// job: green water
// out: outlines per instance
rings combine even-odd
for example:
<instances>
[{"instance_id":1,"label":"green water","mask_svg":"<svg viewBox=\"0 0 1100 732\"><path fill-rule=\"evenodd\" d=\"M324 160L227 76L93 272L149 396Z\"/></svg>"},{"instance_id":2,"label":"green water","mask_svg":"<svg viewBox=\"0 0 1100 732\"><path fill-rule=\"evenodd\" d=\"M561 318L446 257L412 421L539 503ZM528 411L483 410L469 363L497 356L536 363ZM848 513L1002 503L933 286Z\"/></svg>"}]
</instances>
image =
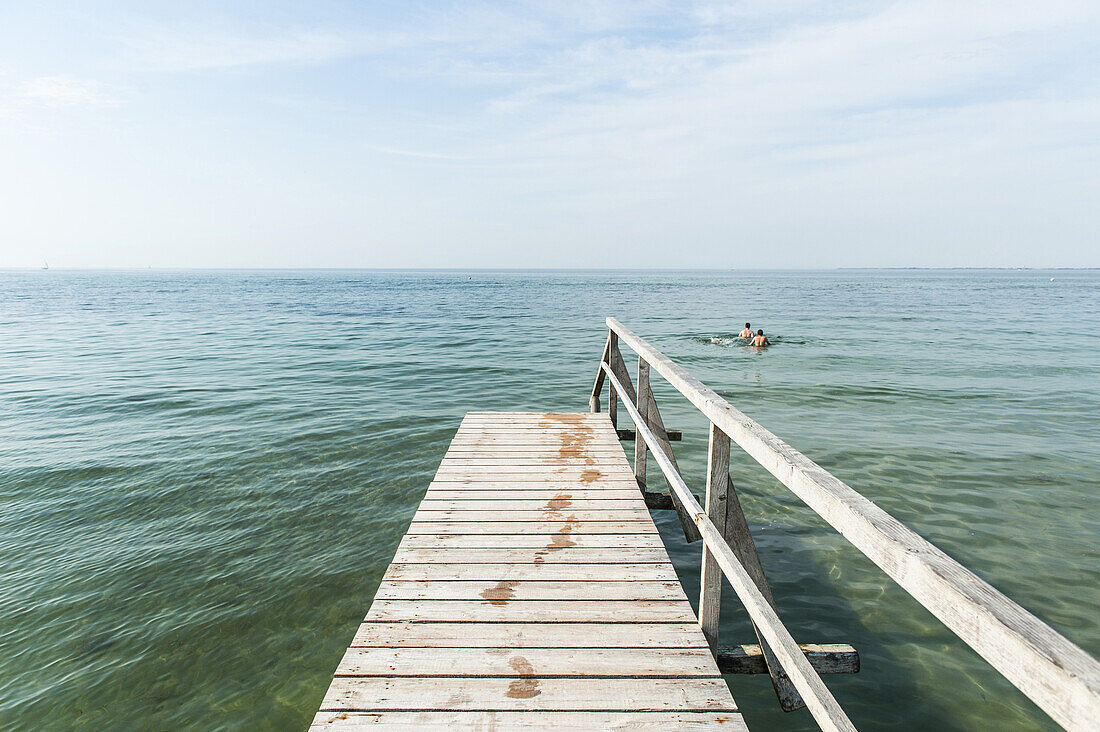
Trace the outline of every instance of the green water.
<instances>
[{"instance_id":1,"label":"green water","mask_svg":"<svg viewBox=\"0 0 1100 732\"><path fill-rule=\"evenodd\" d=\"M301 729L308 723L461 417L468 410L584 410L609 315L614 315L750 415L968 566L1089 652L1100 656L1100 511L1100 272L542 273L461 272L0 272L0 728ZM862 653L862 673L825 679L860 729L1054 729L1048 719L804 505L743 454L735 454L734 474L782 615L802 642L848 642ZM665 423L686 433L676 452L689 484L702 487L706 446L705 419L655 376ZM767 677L728 678L751 727L814 729L807 712L779 713ZM689 597L697 595L698 545L685 545L673 514L655 514ZM766 330L776 345L760 354L726 341L748 320ZM743 611L727 597L722 641L753 642Z\"/></svg>"}]
</instances>

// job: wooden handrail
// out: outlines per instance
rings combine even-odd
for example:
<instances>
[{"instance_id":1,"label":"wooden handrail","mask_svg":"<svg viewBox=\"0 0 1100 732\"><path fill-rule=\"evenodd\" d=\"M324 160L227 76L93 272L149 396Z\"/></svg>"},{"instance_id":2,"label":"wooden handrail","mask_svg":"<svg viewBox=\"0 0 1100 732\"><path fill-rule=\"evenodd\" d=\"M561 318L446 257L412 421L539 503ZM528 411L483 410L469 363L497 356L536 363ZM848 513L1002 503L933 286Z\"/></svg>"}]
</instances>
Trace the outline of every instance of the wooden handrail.
<instances>
[{"instance_id":1,"label":"wooden handrail","mask_svg":"<svg viewBox=\"0 0 1100 732\"><path fill-rule=\"evenodd\" d=\"M780 619L737 558L717 528L689 489L635 406L624 396L623 405L635 422L636 429L649 446L670 487L677 495L701 533L703 540L744 605L751 618L774 652L822 730L855 730L854 726L826 687ZM607 380L620 394L625 395L626 389L605 363L601 368L605 371Z\"/></svg>"},{"instance_id":2,"label":"wooden handrail","mask_svg":"<svg viewBox=\"0 0 1100 732\"><path fill-rule=\"evenodd\" d=\"M607 326L625 344L677 389L715 425L830 524L1051 717L1067 730L1092 730L1100 727L1100 664L1095 659L892 516L758 424L615 319L607 318ZM801 693L806 694L783 655L779 658ZM713 548L720 565L730 557ZM714 535L700 527L709 548ZM639 434L647 432L631 410Z\"/></svg>"}]
</instances>

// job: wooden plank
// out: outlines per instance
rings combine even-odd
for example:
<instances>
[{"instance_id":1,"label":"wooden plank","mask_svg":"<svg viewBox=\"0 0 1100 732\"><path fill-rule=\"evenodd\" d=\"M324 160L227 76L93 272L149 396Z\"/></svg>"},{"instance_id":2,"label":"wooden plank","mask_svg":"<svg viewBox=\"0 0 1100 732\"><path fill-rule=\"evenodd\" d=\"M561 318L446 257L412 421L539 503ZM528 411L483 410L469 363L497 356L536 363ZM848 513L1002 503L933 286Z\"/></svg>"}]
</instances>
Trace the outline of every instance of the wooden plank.
<instances>
[{"instance_id":1,"label":"wooden plank","mask_svg":"<svg viewBox=\"0 0 1100 732\"><path fill-rule=\"evenodd\" d=\"M459 535L505 534L551 536L559 533L557 528L545 522L515 521L475 522L451 520L447 521L413 521L406 534ZM646 520L620 522L612 521L578 521L570 524L569 536L604 534L602 535L659 535L655 526L647 516Z\"/></svg>"},{"instance_id":2,"label":"wooden plank","mask_svg":"<svg viewBox=\"0 0 1100 732\"><path fill-rule=\"evenodd\" d=\"M600 479L578 485L578 483L552 479L532 479L532 476L526 476L522 479L501 481L491 476L483 476L475 479L433 481L429 485L429 489L438 488L445 488L449 490L464 490L468 487L480 490L535 490L558 491L564 490L573 491L578 489L587 491L609 489L623 490L628 489L636 491L637 487L632 477L628 479Z\"/></svg>"},{"instance_id":3,"label":"wooden plank","mask_svg":"<svg viewBox=\"0 0 1100 732\"><path fill-rule=\"evenodd\" d=\"M636 679L601 679L597 684L587 678L543 678L524 676L516 679L467 677L441 678L404 678L336 677L322 701L321 710L408 710L435 709L464 710L549 710L560 711L597 710L647 711L736 711L722 678L648 679L642 684ZM527 659L523 654L515 654L516 665L522 668Z\"/></svg>"},{"instance_id":4,"label":"wooden plank","mask_svg":"<svg viewBox=\"0 0 1100 732\"><path fill-rule=\"evenodd\" d=\"M511 648L697 648L709 651L696 623L689 623L611 624L589 623L420 623L410 622L388 623L363 623L357 630L351 646L462 648L504 647Z\"/></svg>"},{"instance_id":5,"label":"wooden plank","mask_svg":"<svg viewBox=\"0 0 1100 732\"><path fill-rule=\"evenodd\" d=\"M488 581L388 580L380 584L374 599L458 600L478 600L492 602L538 600L620 600L626 598L637 600L686 600L680 583L673 581L611 581L589 582L563 581Z\"/></svg>"},{"instance_id":6,"label":"wooden plank","mask_svg":"<svg viewBox=\"0 0 1100 732\"><path fill-rule=\"evenodd\" d=\"M456 443L457 446L479 444L487 447L498 444L544 447L553 446L558 448L572 446L578 448L589 447L607 449L617 443L617 434L613 431L552 430L532 428L532 429L485 430L472 431L463 433Z\"/></svg>"},{"instance_id":7,"label":"wooden plank","mask_svg":"<svg viewBox=\"0 0 1100 732\"><path fill-rule=\"evenodd\" d=\"M859 672L860 664L858 653L852 646L844 644L798 644L817 674L853 674ZM769 668L760 645L741 645L728 647L719 647L717 654L717 664L722 674L762 674L769 673Z\"/></svg>"},{"instance_id":8,"label":"wooden plank","mask_svg":"<svg viewBox=\"0 0 1100 732\"><path fill-rule=\"evenodd\" d=\"M526 437L522 438L518 437L510 438L506 436L500 438L462 439L451 444L455 451L469 452L475 450L481 451L500 450L505 452L514 451L560 451L564 449L584 450L590 453L603 454L610 453L616 444L606 440L592 440L583 444L563 445L561 439Z\"/></svg>"},{"instance_id":9,"label":"wooden plank","mask_svg":"<svg viewBox=\"0 0 1100 732\"><path fill-rule=\"evenodd\" d=\"M540 511L450 511L418 510L414 517L414 521L446 521L451 520L467 522L476 521L496 522L501 521L561 522L598 521L641 521L649 517L648 509L640 508L635 510L626 509L604 510L576 510L570 509L564 512Z\"/></svg>"},{"instance_id":10,"label":"wooden plank","mask_svg":"<svg viewBox=\"0 0 1100 732\"><path fill-rule=\"evenodd\" d=\"M560 417L584 419L591 419L597 416L589 413L579 412L565 412L522 410L473 410L465 413L464 415L472 418L483 417L520 417L532 415L554 417Z\"/></svg>"},{"instance_id":11,"label":"wooden plank","mask_svg":"<svg viewBox=\"0 0 1100 732\"><path fill-rule=\"evenodd\" d=\"M565 465L561 466L533 465L490 466L458 465L452 467L445 465L440 466L438 473L456 474L461 473L473 475L496 475L501 474L518 475L523 474L544 477L551 479L580 481L611 477L627 478L631 476L629 467L625 462L621 465L617 464L601 464L597 466L579 465L575 466Z\"/></svg>"},{"instance_id":12,"label":"wooden plank","mask_svg":"<svg viewBox=\"0 0 1100 732\"><path fill-rule=\"evenodd\" d=\"M483 732L496 732L502 730L554 730L558 732L590 732L594 730L626 730L650 732L720 728L732 732L745 732L747 728L739 714L726 712L640 712L598 711L576 712L510 711L469 712L457 711L386 711L378 712L335 711L319 712L310 728L311 732L334 730L342 732L396 728L408 728L420 730L459 730Z\"/></svg>"},{"instance_id":13,"label":"wooden plank","mask_svg":"<svg viewBox=\"0 0 1100 732\"><path fill-rule=\"evenodd\" d=\"M633 476L628 472L613 468L604 470L602 467L560 468L545 466L541 473L529 467L483 467L469 466L460 468L441 467L432 481L449 481L464 480L502 482L516 481L531 482L566 482L573 488L585 488L594 483L613 481L624 482Z\"/></svg>"},{"instance_id":14,"label":"wooden plank","mask_svg":"<svg viewBox=\"0 0 1100 732\"><path fill-rule=\"evenodd\" d=\"M421 510L440 511L512 511L571 512L577 509L596 511L634 510L642 508L643 504L640 497L629 499L573 499L569 492L558 492L557 497L529 499L522 498L496 499L447 500L426 496L421 505Z\"/></svg>"},{"instance_id":15,"label":"wooden plank","mask_svg":"<svg viewBox=\"0 0 1100 732\"><path fill-rule=\"evenodd\" d=\"M588 489L614 483L616 487L620 487L626 480L622 475L606 475L594 470L593 473L580 478L576 476L524 474L502 473L487 473L479 474L451 472L440 472L433 478L433 482L443 482L473 484L478 483L518 483L562 485L566 488L574 488L578 487Z\"/></svg>"},{"instance_id":16,"label":"wooden plank","mask_svg":"<svg viewBox=\"0 0 1100 732\"><path fill-rule=\"evenodd\" d=\"M497 468L512 466L521 466L542 468L565 467L575 467L582 468L595 466L602 470L606 468L629 469L629 464L620 456L616 458L605 456L593 456L586 452L562 455L556 454L533 455L528 453L518 454L501 453L497 454L488 454L484 453L478 454L464 453L447 455L440 462L441 467L479 466Z\"/></svg>"},{"instance_id":17,"label":"wooden plank","mask_svg":"<svg viewBox=\"0 0 1100 732\"><path fill-rule=\"evenodd\" d=\"M539 535L530 534L433 535L425 534L408 534L401 541L400 548L409 549L496 548L543 548L559 537L557 532ZM570 546L574 548L608 548L627 547L664 549L659 533L642 533L640 534L587 534L569 535Z\"/></svg>"},{"instance_id":18,"label":"wooden plank","mask_svg":"<svg viewBox=\"0 0 1100 732\"><path fill-rule=\"evenodd\" d=\"M668 622L692 622L695 618L689 605L683 601L651 600L541 600L521 601L497 600L393 600L375 599L366 617L366 622L401 621L434 622L460 622L476 617L479 622L529 622L533 623L584 622L610 623L615 622L651 623Z\"/></svg>"},{"instance_id":19,"label":"wooden plank","mask_svg":"<svg viewBox=\"0 0 1100 732\"><path fill-rule=\"evenodd\" d=\"M575 547L568 544L569 538L565 536L554 542L552 537L542 548L474 548L432 549L399 548L392 561L404 564L431 563L436 564L524 564L561 563L573 564L664 563L669 562L668 555L663 548L637 548Z\"/></svg>"},{"instance_id":20,"label":"wooden plank","mask_svg":"<svg viewBox=\"0 0 1100 732\"><path fill-rule=\"evenodd\" d=\"M446 580L510 581L523 580L564 581L631 581L635 580L670 581L678 579L671 565L658 563L628 564L565 564L548 562L540 564L418 564L391 564L384 576L388 579Z\"/></svg>"},{"instance_id":21,"label":"wooden plank","mask_svg":"<svg viewBox=\"0 0 1100 732\"><path fill-rule=\"evenodd\" d=\"M459 445L450 447L443 459L481 456L495 459L518 458L528 458L545 459L562 457L563 449L560 445L532 445L501 444L492 446L482 445L465 446ZM583 455L601 461L614 462L623 458L622 446L611 447L594 446L583 448Z\"/></svg>"},{"instance_id":22,"label":"wooden plank","mask_svg":"<svg viewBox=\"0 0 1100 732\"><path fill-rule=\"evenodd\" d=\"M632 350L644 356L663 376L717 426L825 520L1058 723L1070 730L1100 728L1100 663L922 537L740 411L613 318L606 322Z\"/></svg>"},{"instance_id":23,"label":"wooden plank","mask_svg":"<svg viewBox=\"0 0 1100 732\"><path fill-rule=\"evenodd\" d=\"M445 487L434 488L430 486L424 497L425 500L459 500L468 496L471 500L486 501L540 500L545 501L558 498L562 493L563 489L521 488L510 487L508 488L484 489L479 486L473 486L461 489L456 489ZM608 488L610 489L591 489L567 490L572 500L579 501L601 500L610 501L636 501L641 499L637 488L625 489Z\"/></svg>"},{"instance_id":24,"label":"wooden plank","mask_svg":"<svg viewBox=\"0 0 1100 732\"><path fill-rule=\"evenodd\" d=\"M482 412L475 413L471 412L464 416L462 422L485 421L496 423L511 421L523 421L542 422L550 420L561 422L608 422L607 415L576 412L501 412L492 413Z\"/></svg>"},{"instance_id":25,"label":"wooden plank","mask_svg":"<svg viewBox=\"0 0 1100 732\"><path fill-rule=\"evenodd\" d=\"M463 425L461 429L464 436L483 434L509 434L523 433L547 435L560 435L576 433L582 438L589 436L617 436L615 429L605 417L601 422L575 423L548 421L526 424L512 424L490 423L482 425Z\"/></svg>"},{"instance_id":26,"label":"wooden plank","mask_svg":"<svg viewBox=\"0 0 1100 732\"><path fill-rule=\"evenodd\" d=\"M514 658L521 653L530 667L523 675L534 675L540 678L579 677L717 677L716 670L707 650L696 648L548 648L529 653L521 649L499 648L466 649L350 647L336 669L336 676L400 676L433 677L479 676L518 677Z\"/></svg>"}]
</instances>

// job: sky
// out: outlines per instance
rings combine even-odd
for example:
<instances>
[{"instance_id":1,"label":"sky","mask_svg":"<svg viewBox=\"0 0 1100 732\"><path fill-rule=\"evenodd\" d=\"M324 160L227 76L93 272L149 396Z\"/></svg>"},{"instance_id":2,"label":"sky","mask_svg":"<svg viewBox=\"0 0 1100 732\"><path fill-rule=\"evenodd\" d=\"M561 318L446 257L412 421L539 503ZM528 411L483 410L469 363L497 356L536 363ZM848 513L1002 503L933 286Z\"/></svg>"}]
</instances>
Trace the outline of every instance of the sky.
<instances>
[{"instance_id":1,"label":"sky","mask_svg":"<svg viewBox=\"0 0 1100 732\"><path fill-rule=\"evenodd\" d=\"M111 1L0 3L0 267L251 267L815 268L909 266L1100 267L1100 4L1094 0L909 0L905 2L770 0L676 2L445 2Z\"/></svg>"}]
</instances>

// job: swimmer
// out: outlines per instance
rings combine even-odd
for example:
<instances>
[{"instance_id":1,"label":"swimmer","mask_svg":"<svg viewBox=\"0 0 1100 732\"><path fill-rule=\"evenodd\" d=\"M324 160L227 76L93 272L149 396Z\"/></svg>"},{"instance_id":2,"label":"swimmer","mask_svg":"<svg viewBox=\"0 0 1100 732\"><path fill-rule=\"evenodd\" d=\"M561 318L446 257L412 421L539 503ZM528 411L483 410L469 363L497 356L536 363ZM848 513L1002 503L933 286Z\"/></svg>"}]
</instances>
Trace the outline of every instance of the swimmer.
<instances>
[{"instance_id":1,"label":"swimmer","mask_svg":"<svg viewBox=\"0 0 1100 732\"><path fill-rule=\"evenodd\" d=\"M738 337L750 339L753 338L753 332L750 323L745 323L745 327L738 335Z\"/></svg>"},{"instance_id":2,"label":"swimmer","mask_svg":"<svg viewBox=\"0 0 1100 732\"><path fill-rule=\"evenodd\" d=\"M765 337L762 329L758 329L755 337L752 338L750 345L755 348L759 348L771 345L770 341Z\"/></svg>"}]
</instances>

